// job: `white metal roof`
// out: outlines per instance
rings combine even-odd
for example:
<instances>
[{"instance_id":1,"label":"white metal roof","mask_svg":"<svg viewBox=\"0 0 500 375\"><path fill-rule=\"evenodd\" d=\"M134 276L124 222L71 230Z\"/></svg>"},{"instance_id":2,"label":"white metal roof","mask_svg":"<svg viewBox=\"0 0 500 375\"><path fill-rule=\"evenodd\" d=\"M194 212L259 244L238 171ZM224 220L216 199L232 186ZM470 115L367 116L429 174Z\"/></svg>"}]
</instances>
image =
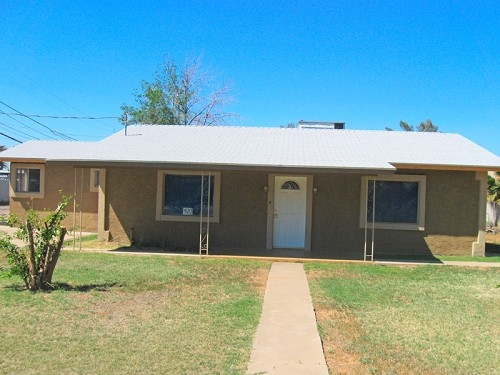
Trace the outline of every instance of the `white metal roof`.
<instances>
[{"instance_id":1,"label":"white metal roof","mask_svg":"<svg viewBox=\"0 0 500 375\"><path fill-rule=\"evenodd\" d=\"M97 142L30 141L12 148L0 154L0 160L11 161L31 160L88 162L170 163L222 166L267 167L392 170L399 164L487 169L500 170L500 158L469 140L457 134L416 132L313 129L270 128L254 127L223 127L135 125L128 127L126 136L123 130Z\"/></svg>"}]
</instances>

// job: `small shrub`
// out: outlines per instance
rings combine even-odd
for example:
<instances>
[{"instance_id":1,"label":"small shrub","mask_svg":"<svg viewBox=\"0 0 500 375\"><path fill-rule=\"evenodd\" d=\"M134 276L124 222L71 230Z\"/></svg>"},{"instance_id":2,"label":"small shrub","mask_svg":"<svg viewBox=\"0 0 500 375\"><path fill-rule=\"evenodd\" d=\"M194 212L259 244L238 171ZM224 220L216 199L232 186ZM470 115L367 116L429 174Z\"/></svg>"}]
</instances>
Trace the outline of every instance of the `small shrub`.
<instances>
[{"instance_id":1,"label":"small shrub","mask_svg":"<svg viewBox=\"0 0 500 375\"><path fill-rule=\"evenodd\" d=\"M43 290L52 289L52 276L60 254L66 232L66 228L61 225L62 221L67 215L65 209L69 202L70 198L63 196L61 201L55 211L50 213L45 219L41 219L36 211L32 208L28 209L26 222L20 222L19 218L12 214L8 216L7 220L10 225L19 225L19 229L14 236L29 245L23 247L19 247L12 243L10 237L6 235L0 237L0 249L5 252L10 268L7 272L11 275L15 275L21 277L25 283L27 289L34 291L42 289Z\"/></svg>"}]
</instances>

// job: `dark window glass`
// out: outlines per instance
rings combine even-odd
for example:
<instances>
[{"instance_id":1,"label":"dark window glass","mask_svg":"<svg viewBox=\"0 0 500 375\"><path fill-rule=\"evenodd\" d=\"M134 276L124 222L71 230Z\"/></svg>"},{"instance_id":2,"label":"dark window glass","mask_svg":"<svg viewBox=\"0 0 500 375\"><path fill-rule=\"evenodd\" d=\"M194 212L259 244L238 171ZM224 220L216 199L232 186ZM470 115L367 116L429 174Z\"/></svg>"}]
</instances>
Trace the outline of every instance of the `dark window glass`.
<instances>
[{"instance_id":1,"label":"dark window glass","mask_svg":"<svg viewBox=\"0 0 500 375\"><path fill-rule=\"evenodd\" d=\"M40 169L29 169L29 192L40 192Z\"/></svg>"},{"instance_id":2,"label":"dark window glass","mask_svg":"<svg viewBox=\"0 0 500 375\"><path fill-rule=\"evenodd\" d=\"M98 188L100 184L100 171L98 170L94 170L94 188Z\"/></svg>"},{"instance_id":3,"label":"dark window glass","mask_svg":"<svg viewBox=\"0 0 500 375\"><path fill-rule=\"evenodd\" d=\"M163 215L172 215L187 216L200 215L200 210L205 215L209 212L210 216L214 215L213 197L215 180L214 176L203 176L203 185L201 175L180 175L166 174L164 180L164 204ZM201 207L201 201L202 187L203 189L203 207Z\"/></svg>"},{"instance_id":4,"label":"dark window glass","mask_svg":"<svg viewBox=\"0 0 500 375\"><path fill-rule=\"evenodd\" d=\"M417 223L418 217L418 204L419 182L389 181L376 181L375 188L375 222L380 223ZM368 223L373 221L373 187L374 189L373 179L368 182L368 193L367 216Z\"/></svg>"}]
</instances>

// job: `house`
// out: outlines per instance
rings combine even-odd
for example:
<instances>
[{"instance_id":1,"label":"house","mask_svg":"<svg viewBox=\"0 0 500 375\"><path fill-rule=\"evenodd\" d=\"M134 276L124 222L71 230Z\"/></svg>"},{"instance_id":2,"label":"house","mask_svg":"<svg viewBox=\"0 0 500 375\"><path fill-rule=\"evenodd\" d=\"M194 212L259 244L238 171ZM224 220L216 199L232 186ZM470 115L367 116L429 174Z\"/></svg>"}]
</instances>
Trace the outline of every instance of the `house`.
<instances>
[{"instance_id":1,"label":"house","mask_svg":"<svg viewBox=\"0 0 500 375\"><path fill-rule=\"evenodd\" d=\"M286 256L343 259L369 259L373 249L376 256L415 256L428 257L438 254L484 255L487 171L500 169L500 158L458 134L320 129L135 125L97 142L30 141L0 153L0 160L11 162L10 211L22 215L31 204L37 210L54 209L59 199L59 192L76 197L73 209L67 220L67 226L98 232L100 238L128 244L132 242L160 246L173 250L196 250L208 244L210 253Z\"/></svg>"}]
</instances>

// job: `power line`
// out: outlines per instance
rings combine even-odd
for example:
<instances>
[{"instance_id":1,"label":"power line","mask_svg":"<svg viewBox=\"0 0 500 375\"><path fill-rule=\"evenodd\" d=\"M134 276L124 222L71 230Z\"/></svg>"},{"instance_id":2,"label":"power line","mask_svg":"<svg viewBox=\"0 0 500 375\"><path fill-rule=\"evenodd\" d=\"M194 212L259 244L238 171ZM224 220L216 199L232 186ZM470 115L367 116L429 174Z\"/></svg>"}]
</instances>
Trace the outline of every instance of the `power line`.
<instances>
[{"instance_id":1,"label":"power line","mask_svg":"<svg viewBox=\"0 0 500 375\"><path fill-rule=\"evenodd\" d=\"M33 136L16 128L15 127L3 122L0 122L0 126L8 128L12 132L16 133L22 137L24 137L30 139L34 139L39 140L39 138Z\"/></svg>"},{"instance_id":2,"label":"power line","mask_svg":"<svg viewBox=\"0 0 500 375\"><path fill-rule=\"evenodd\" d=\"M46 134L25 124L14 117L10 115L6 115L10 118L20 124L24 127L29 129L48 138L55 140L58 139L54 137ZM6 125L5 123L4 125Z\"/></svg>"},{"instance_id":3,"label":"power line","mask_svg":"<svg viewBox=\"0 0 500 375\"><path fill-rule=\"evenodd\" d=\"M16 112L20 115L27 118L36 123L49 130L52 134L57 135L62 138L66 140L77 140L64 134L60 132L54 130L45 125L38 121L24 114L18 110L12 107L0 100L0 103L4 105L12 110Z\"/></svg>"},{"instance_id":4,"label":"power line","mask_svg":"<svg viewBox=\"0 0 500 375\"><path fill-rule=\"evenodd\" d=\"M23 143L23 142L16 139L10 136L5 134L2 132L0 132L0 136L1 135L15 141L19 143Z\"/></svg>"},{"instance_id":5,"label":"power line","mask_svg":"<svg viewBox=\"0 0 500 375\"><path fill-rule=\"evenodd\" d=\"M26 115L26 116L40 118L64 119L78 119L91 120L112 119L121 119L121 117L115 116L103 116L99 117L87 116L66 116L44 115L37 115L32 114L30 115ZM0 114L8 115L21 116L25 116L20 114L16 113L8 113L0 110Z\"/></svg>"}]
</instances>

